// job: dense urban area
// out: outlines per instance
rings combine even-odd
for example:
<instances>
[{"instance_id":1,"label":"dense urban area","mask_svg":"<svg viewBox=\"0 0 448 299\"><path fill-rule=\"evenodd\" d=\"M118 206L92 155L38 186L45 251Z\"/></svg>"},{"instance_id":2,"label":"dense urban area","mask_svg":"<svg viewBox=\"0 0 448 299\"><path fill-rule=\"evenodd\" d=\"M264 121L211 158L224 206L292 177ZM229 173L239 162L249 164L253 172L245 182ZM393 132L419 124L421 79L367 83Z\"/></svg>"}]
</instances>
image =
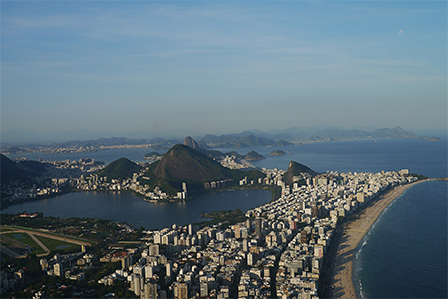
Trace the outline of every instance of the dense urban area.
<instances>
[{"instance_id":1,"label":"dense urban area","mask_svg":"<svg viewBox=\"0 0 448 299\"><path fill-rule=\"evenodd\" d=\"M35 298L80 297L189 298L318 298L325 290L326 255L341 223L359 209L380 197L383 192L397 185L410 183L418 179L407 171L372 173L345 173L329 172L312 177L306 172L294 177L290 186L284 180L284 171L276 169L263 169L266 178L253 181L242 179L236 185L272 185L281 188L281 196L275 200L246 212L242 217L232 218L230 212L222 221L182 226L173 225L161 230L149 230L134 228L128 224L96 219L61 219L34 214L2 215L2 233L21 234L18 228L27 227L37 228L31 235L37 235L36 231L74 237L86 243L64 250L53 250L37 255L27 252L26 246L22 246L23 259L6 257L2 251L1 297L31 297ZM50 185L44 189L24 189L19 186L11 189L9 201L61 192L67 186L79 190L127 190L141 194L147 200L163 199L166 194L161 190L148 191L136 180L144 174L144 169L125 180L114 180L107 182L96 175L95 171L104 166L90 159L77 161L54 162L59 172L52 173L53 179L43 178ZM243 167L231 157L225 160L226 166ZM177 194L178 199L187 197L188 187L185 183L181 192ZM5 243L6 238L2 234L2 247L12 247ZM209 187L218 187L220 182L209 182ZM17 248L21 240L13 240Z\"/></svg>"}]
</instances>

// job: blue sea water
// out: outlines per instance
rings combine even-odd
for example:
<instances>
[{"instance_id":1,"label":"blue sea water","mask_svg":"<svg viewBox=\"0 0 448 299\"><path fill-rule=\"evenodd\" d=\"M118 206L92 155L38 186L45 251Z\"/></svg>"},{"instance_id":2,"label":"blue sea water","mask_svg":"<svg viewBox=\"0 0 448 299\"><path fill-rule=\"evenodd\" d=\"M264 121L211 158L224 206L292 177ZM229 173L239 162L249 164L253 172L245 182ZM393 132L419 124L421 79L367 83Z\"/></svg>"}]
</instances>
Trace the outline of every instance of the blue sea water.
<instances>
[{"instance_id":1,"label":"blue sea water","mask_svg":"<svg viewBox=\"0 0 448 299\"><path fill-rule=\"evenodd\" d=\"M408 189L387 207L363 241L363 245L355 260L355 284L358 282L362 298L447 298L447 234L447 207L448 181L431 181L418 184Z\"/></svg>"},{"instance_id":2,"label":"blue sea water","mask_svg":"<svg viewBox=\"0 0 448 299\"><path fill-rule=\"evenodd\" d=\"M362 250L358 252L355 264L356 277L362 286L362 293L365 298L447 298L447 182L435 181L418 184L407 190L385 210L364 240ZM357 140L313 143L283 147L255 147L235 150L243 155L252 149L263 155L267 159L251 163L258 167L275 168L286 170L290 161L295 161L308 166L319 173L333 170L341 172L375 172L404 169L431 177L448 177L447 165L447 140L436 142L418 139L371 139L369 140ZM135 161L142 161L145 149L113 150L91 153L67 154L64 158L75 159L89 157L108 163L124 156ZM277 149L290 153L284 156L272 156L268 154ZM43 160L61 160L58 155L46 155ZM20 154L29 158L39 159L38 155ZM225 153L230 149L218 149Z\"/></svg>"}]
</instances>

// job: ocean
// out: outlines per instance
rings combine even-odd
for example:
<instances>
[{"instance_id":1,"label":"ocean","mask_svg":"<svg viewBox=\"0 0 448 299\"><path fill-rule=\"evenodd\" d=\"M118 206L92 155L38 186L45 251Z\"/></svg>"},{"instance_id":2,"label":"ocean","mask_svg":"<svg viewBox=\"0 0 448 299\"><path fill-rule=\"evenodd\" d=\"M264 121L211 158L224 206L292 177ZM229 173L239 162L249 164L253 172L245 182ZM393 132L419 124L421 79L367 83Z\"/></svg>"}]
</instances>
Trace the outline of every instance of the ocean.
<instances>
[{"instance_id":1,"label":"ocean","mask_svg":"<svg viewBox=\"0 0 448 299\"><path fill-rule=\"evenodd\" d=\"M387 207L362 242L362 248L358 253L354 264L356 281L362 298L447 298L447 226L447 203L448 181L431 181L415 185L408 189Z\"/></svg>"},{"instance_id":2,"label":"ocean","mask_svg":"<svg viewBox=\"0 0 448 299\"><path fill-rule=\"evenodd\" d=\"M356 278L364 298L447 298L447 191L447 181L423 182L408 189L385 210L364 240L362 249L358 252L354 267ZM368 139L331 142L323 142L281 147L254 147L235 150L242 155L253 149L263 155L267 159L251 163L256 167L275 168L286 170L290 161L295 161L308 166L318 172L334 171L343 172L374 172L407 169L412 173L418 173L433 178L448 177L447 165L447 140L431 141L419 139ZM78 159L84 157L89 157L108 163L121 157L127 157L135 161L142 161L146 149L112 150L94 153L67 154L63 156L54 155L24 154L18 155L36 159L40 157L44 160ZM268 155L276 149L285 151L289 155L279 156ZM227 153L232 149L217 149Z\"/></svg>"}]
</instances>

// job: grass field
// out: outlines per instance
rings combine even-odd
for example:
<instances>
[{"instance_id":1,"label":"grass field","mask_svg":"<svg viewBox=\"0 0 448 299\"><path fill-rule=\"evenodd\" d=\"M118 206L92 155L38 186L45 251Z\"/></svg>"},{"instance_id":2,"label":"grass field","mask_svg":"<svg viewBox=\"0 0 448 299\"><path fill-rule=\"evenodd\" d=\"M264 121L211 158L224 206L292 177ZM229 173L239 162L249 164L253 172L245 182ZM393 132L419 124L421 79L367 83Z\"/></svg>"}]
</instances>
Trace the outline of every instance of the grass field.
<instances>
[{"instance_id":1,"label":"grass field","mask_svg":"<svg viewBox=\"0 0 448 299\"><path fill-rule=\"evenodd\" d=\"M39 236L35 235L44 245L48 247L49 250L53 251L70 250L75 249L79 251L81 250L81 246L76 244L73 244L66 242L54 239L48 238L43 236Z\"/></svg>"},{"instance_id":2,"label":"grass field","mask_svg":"<svg viewBox=\"0 0 448 299\"><path fill-rule=\"evenodd\" d=\"M0 226L0 230L1 232L8 231L13 231L16 229L20 229L30 231L31 233L34 232L45 233L43 234L51 235L57 237L62 237L73 240L74 241L80 241L85 242L90 244L95 243L90 240L88 240L81 238L73 236L63 235L56 233L44 230L34 229L25 227L4 225L5 226Z\"/></svg>"},{"instance_id":3,"label":"grass field","mask_svg":"<svg viewBox=\"0 0 448 299\"><path fill-rule=\"evenodd\" d=\"M15 232L13 233L8 233L2 234L5 236L11 239L13 239L18 241L31 247L33 253L38 254L42 254L46 252L26 233Z\"/></svg>"}]
</instances>

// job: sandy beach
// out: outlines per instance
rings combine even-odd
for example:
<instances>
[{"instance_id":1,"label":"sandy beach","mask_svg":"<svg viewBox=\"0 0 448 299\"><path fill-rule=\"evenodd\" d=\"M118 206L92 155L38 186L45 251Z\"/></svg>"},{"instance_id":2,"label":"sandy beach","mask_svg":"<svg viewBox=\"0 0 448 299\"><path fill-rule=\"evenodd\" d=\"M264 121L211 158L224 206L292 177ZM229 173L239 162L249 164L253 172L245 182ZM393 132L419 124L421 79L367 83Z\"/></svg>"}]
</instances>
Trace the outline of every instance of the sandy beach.
<instances>
[{"instance_id":1,"label":"sandy beach","mask_svg":"<svg viewBox=\"0 0 448 299\"><path fill-rule=\"evenodd\" d=\"M353 283L353 263L358 246L361 241L384 209L396 198L408 188L416 184L425 181L418 181L410 184L398 186L381 196L379 200L359 213L359 218L349 223L345 224L345 228L337 251L337 255L333 270L331 293L331 298L357 298L358 296Z\"/></svg>"}]
</instances>

